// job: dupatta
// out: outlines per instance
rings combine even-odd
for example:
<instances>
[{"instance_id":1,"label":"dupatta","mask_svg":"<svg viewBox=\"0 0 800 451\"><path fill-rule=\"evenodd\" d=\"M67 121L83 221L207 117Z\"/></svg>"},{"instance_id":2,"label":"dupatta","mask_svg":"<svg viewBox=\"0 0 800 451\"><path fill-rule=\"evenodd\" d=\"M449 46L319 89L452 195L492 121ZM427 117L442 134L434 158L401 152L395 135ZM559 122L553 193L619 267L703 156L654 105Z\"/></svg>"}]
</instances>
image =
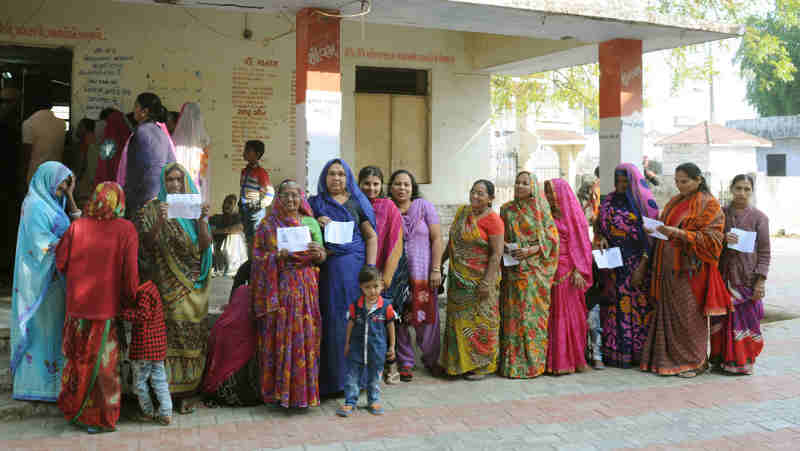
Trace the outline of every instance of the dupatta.
<instances>
[{"instance_id":1,"label":"dupatta","mask_svg":"<svg viewBox=\"0 0 800 451\"><path fill-rule=\"evenodd\" d=\"M473 217L471 206L467 205L459 208L450 229L448 251L450 255L450 264L449 268L450 282L449 289L452 290L456 281L464 288L471 290L476 290L480 281L486 272L489 263L490 249L489 241L481 236L477 220ZM501 277L497 277L495 285L499 285Z\"/></svg>"},{"instance_id":2,"label":"dupatta","mask_svg":"<svg viewBox=\"0 0 800 451\"><path fill-rule=\"evenodd\" d=\"M36 313L45 298L56 273L55 252L59 241L70 225L70 220L64 209L66 204L66 196L56 197L55 193L58 186L74 173L59 162L49 161L41 164L32 177L27 195L23 201L16 249L12 297L17 326L12 333L19 336L17 346L11 350L11 369L13 374L31 343L27 325Z\"/></svg>"},{"instance_id":3,"label":"dupatta","mask_svg":"<svg viewBox=\"0 0 800 451\"><path fill-rule=\"evenodd\" d=\"M572 263L586 281L586 290L593 285L592 267L593 259L591 245L588 234L588 224L578 201L568 183L561 178L548 180L551 186L561 213L561 218L554 220L563 223L569 232L568 254Z\"/></svg>"},{"instance_id":4,"label":"dupatta","mask_svg":"<svg viewBox=\"0 0 800 451\"><path fill-rule=\"evenodd\" d=\"M505 268L505 274L507 278L536 278L540 285L548 286L552 282L558 266L559 246L559 240L557 228L554 221L549 204L542 194L536 176L529 173L531 181L531 197L523 200L515 199L507 203L500 208L505 227L505 241L509 243L516 243L523 247L538 244L540 248L538 261L535 265L524 259L518 266Z\"/></svg>"},{"instance_id":5,"label":"dupatta","mask_svg":"<svg viewBox=\"0 0 800 451\"><path fill-rule=\"evenodd\" d=\"M203 287L208 277L212 264L212 246L202 251L200 272L196 277L192 275L192 262L179 258L169 249L172 244L180 242L180 237L168 236L178 230L170 227L164 227L161 232L168 234L159 240L159 245L163 250L169 267L181 283L191 290ZM160 178L161 184L157 199L162 203L166 203L167 198L166 183L166 175L171 171L178 168L183 174L184 194L198 194L197 188L187 170L177 163L169 163L162 169ZM189 237L192 245L198 246L199 239L194 219L176 218L171 221L175 221L180 225L180 229ZM197 220L197 225L208 227L208 225Z\"/></svg>"},{"instance_id":6,"label":"dupatta","mask_svg":"<svg viewBox=\"0 0 800 451\"><path fill-rule=\"evenodd\" d=\"M104 159L102 154L98 158L98 163L94 181L95 185L108 181L114 181L117 177L121 163L121 159L131 134L123 114L119 111L115 111L108 116L103 132L103 142L100 146L113 145L113 154L110 159Z\"/></svg>"},{"instance_id":7,"label":"dupatta","mask_svg":"<svg viewBox=\"0 0 800 451\"><path fill-rule=\"evenodd\" d=\"M208 201L210 194L208 172L208 155L207 150L211 144L211 140L207 133L200 107L197 103L189 102L182 106L179 118L172 136L176 158L182 157L179 163L192 170L191 175L197 182L204 200ZM191 156L200 154L199 161L195 161Z\"/></svg>"},{"instance_id":8,"label":"dupatta","mask_svg":"<svg viewBox=\"0 0 800 451\"><path fill-rule=\"evenodd\" d=\"M281 288L279 281L279 272L284 271L292 271L298 268L311 265L313 259L309 251L290 253L286 259L282 260L278 259L277 229L285 227L297 227L302 225L299 217L303 216L313 217L313 212L305 197L303 190L299 189L301 196L301 202L298 210L299 218L290 215L280 196L276 196L269 215L261 223L256 233L256 244L253 250L253 257L256 263L252 268L250 288L253 300L253 310L258 319L269 313L277 311L279 307L279 295ZM262 246L261 239L265 241Z\"/></svg>"},{"instance_id":9,"label":"dupatta","mask_svg":"<svg viewBox=\"0 0 800 451\"><path fill-rule=\"evenodd\" d=\"M385 264L395 247L403 229L403 220L402 215L394 202L386 198L376 198L371 200L372 208L373 206L377 227L376 232L378 236L378 249L376 263L377 268L383 271Z\"/></svg>"},{"instance_id":10,"label":"dupatta","mask_svg":"<svg viewBox=\"0 0 800 451\"><path fill-rule=\"evenodd\" d=\"M334 221L354 221L353 241L346 244L338 244L326 243L324 247L334 255L342 255L362 251L364 247L364 241L361 235L357 218L353 218L349 211L329 194L326 181L327 173L331 165L338 163L344 168L346 175L346 188L351 197L357 201L372 227L376 228L375 214L371 203L359 188L350 168L343 160L337 158L329 161L324 167L319 178L317 190L317 195L310 198L309 203L315 213L315 217L327 216Z\"/></svg>"}]
</instances>

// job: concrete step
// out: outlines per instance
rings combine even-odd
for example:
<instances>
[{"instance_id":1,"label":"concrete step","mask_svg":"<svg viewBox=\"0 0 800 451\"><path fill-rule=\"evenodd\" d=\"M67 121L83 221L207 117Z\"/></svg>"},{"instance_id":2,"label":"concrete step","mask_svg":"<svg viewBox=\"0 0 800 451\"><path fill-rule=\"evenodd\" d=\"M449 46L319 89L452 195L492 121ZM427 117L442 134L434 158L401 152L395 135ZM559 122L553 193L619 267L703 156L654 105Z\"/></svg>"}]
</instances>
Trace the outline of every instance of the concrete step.
<instances>
[{"instance_id":1,"label":"concrete step","mask_svg":"<svg viewBox=\"0 0 800 451\"><path fill-rule=\"evenodd\" d=\"M63 415L55 403L33 402L13 400L10 392L0 393L0 423L33 418L59 417Z\"/></svg>"}]
</instances>

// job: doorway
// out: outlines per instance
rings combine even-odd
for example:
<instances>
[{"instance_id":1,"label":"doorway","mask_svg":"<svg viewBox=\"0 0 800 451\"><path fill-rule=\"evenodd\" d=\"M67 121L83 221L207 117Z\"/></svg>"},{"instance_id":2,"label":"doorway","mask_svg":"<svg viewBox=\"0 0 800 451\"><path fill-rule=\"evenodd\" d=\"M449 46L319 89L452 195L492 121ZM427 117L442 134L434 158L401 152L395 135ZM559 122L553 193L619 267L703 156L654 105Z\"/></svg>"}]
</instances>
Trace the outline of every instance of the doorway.
<instances>
[{"instance_id":1,"label":"doorway","mask_svg":"<svg viewBox=\"0 0 800 451\"><path fill-rule=\"evenodd\" d=\"M28 47L13 45L0 45L0 148L4 151L5 160L0 175L5 182L5 189L0 191L0 213L9 218L0 225L0 297L4 297L9 291L13 277L13 266L21 204L27 191L25 179L22 146L22 123L44 105L49 104L56 116L66 121L64 161L69 164L71 157L70 128L74 126L71 116L71 85L73 54L71 49L63 48Z\"/></svg>"}]
</instances>

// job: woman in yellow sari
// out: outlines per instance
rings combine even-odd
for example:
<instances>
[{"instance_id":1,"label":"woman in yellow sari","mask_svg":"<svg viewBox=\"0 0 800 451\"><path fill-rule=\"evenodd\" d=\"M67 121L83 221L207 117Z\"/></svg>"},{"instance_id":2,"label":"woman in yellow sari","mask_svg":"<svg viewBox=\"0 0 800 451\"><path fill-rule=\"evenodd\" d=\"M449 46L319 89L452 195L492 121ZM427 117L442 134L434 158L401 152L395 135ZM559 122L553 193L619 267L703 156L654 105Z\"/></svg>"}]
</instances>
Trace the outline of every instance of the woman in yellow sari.
<instances>
[{"instance_id":1,"label":"woman in yellow sari","mask_svg":"<svg viewBox=\"0 0 800 451\"><path fill-rule=\"evenodd\" d=\"M441 365L449 375L462 375L469 380L479 380L497 370L500 320L498 300L500 279L500 260L503 250L504 225L501 217L490 208L494 197L494 185L485 179L475 182L470 192L470 205L459 208L450 230L448 248L445 257L450 259L447 311Z\"/></svg>"},{"instance_id":2,"label":"woman in yellow sari","mask_svg":"<svg viewBox=\"0 0 800 451\"><path fill-rule=\"evenodd\" d=\"M167 352L166 367L170 390L178 413L191 413L192 409L181 401L198 390L204 373L208 338L209 272L212 265L212 236L207 222L208 206L204 204L201 218L197 220L187 219L167 219L167 194L197 194L198 190L185 168L175 162L164 166L161 175L161 186L158 197L148 202L140 211L135 223L143 244L141 251L144 263L139 269L144 275L143 280L153 280L162 296L167 334Z\"/></svg>"}]
</instances>

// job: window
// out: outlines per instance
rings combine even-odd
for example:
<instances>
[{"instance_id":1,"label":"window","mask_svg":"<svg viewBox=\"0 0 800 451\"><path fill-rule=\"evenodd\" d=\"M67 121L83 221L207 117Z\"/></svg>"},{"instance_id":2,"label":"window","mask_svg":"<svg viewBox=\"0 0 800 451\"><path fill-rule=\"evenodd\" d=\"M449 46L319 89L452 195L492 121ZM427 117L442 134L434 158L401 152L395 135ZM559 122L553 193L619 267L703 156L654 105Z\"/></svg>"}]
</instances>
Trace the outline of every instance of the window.
<instances>
[{"instance_id":1,"label":"window","mask_svg":"<svg viewBox=\"0 0 800 451\"><path fill-rule=\"evenodd\" d=\"M767 176L786 176L786 154L770 154L766 156L767 164Z\"/></svg>"},{"instance_id":2,"label":"window","mask_svg":"<svg viewBox=\"0 0 800 451\"><path fill-rule=\"evenodd\" d=\"M387 178L391 172L400 169L406 169L413 173L419 183L430 183L430 157L428 81L428 72L424 70L360 67L356 67L356 113L356 166L360 168L369 165L378 166Z\"/></svg>"}]
</instances>

